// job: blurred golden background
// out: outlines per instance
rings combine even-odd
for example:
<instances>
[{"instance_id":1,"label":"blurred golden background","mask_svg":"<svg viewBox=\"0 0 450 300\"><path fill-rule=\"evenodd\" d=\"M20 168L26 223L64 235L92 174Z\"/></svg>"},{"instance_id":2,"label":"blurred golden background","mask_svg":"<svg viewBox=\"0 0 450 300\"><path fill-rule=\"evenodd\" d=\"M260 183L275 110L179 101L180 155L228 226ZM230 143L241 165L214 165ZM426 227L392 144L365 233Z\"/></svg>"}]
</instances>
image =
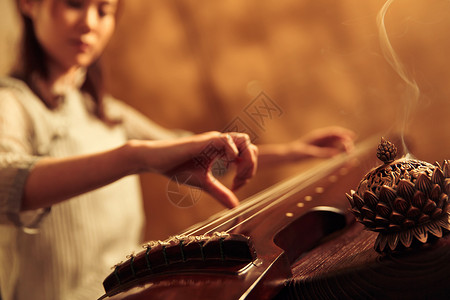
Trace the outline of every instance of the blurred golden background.
<instances>
[{"instance_id":1,"label":"blurred golden background","mask_svg":"<svg viewBox=\"0 0 450 300\"><path fill-rule=\"evenodd\" d=\"M107 85L113 95L135 107L155 121L168 128L180 128L196 132L223 129L239 117L256 133L256 143L287 142L321 126L338 125L353 129L358 135L358 141L377 133L399 132L403 123L409 147L417 158L432 162L447 159L450 146L450 89L447 84L450 80L450 0L395 0L388 11L384 22L393 47L410 78L418 84L421 93L418 102L411 98L406 84L387 62L380 46L376 17L385 0L360 1L352 0L327 1L323 0L253 0L193 1L171 0L150 1L146 0L124 0L116 33L103 58ZM168 180L154 173L141 176L148 222L145 239L162 239L174 234L222 209L214 200L203 194L196 204L185 209L172 204L167 198ZM0 0L0 74L6 74L13 61L19 27L12 0ZM237 193L243 199L285 178L313 165L317 160L290 166L262 169L251 183ZM245 115L245 109L261 91L282 109L283 113L266 122L261 129ZM408 107L411 112L405 118Z\"/></svg>"}]
</instances>

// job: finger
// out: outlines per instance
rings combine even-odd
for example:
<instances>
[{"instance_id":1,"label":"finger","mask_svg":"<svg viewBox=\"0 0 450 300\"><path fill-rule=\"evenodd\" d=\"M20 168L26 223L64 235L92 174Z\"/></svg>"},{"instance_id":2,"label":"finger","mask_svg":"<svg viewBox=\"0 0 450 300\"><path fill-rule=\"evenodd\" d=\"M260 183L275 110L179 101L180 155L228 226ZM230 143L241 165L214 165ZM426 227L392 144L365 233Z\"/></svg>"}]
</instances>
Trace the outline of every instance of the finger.
<instances>
[{"instance_id":1,"label":"finger","mask_svg":"<svg viewBox=\"0 0 450 300\"><path fill-rule=\"evenodd\" d=\"M354 148L354 142L353 137L347 136L337 136L335 141L334 143L330 143L327 145L325 146L337 148L348 153L352 151Z\"/></svg>"},{"instance_id":2,"label":"finger","mask_svg":"<svg viewBox=\"0 0 450 300\"><path fill-rule=\"evenodd\" d=\"M257 166L257 159L258 153L256 145L250 145L247 149L248 157L249 155L248 161L240 158L237 164L237 168L235 177L233 183L232 190L236 190L244 185L256 174Z\"/></svg>"},{"instance_id":3,"label":"finger","mask_svg":"<svg viewBox=\"0 0 450 300\"><path fill-rule=\"evenodd\" d=\"M334 127L329 127L321 129L320 132L327 134L343 137L347 137L353 139L355 136L355 132L349 129L337 126L332 126Z\"/></svg>"},{"instance_id":4,"label":"finger","mask_svg":"<svg viewBox=\"0 0 450 300\"><path fill-rule=\"evenodd\" d=\"M239 205L239 201L233 192L231 191L226 187L219 181L216 179L210 174L208 174L207 180L205 186L205 191L207 192L226 207L231 208L235 207Z\"/></svg>"},{"instance_id":5,"label":"finger","mask_svg":"<svg viewBox=\"0 0 450 300\"><path fill-rule=\"evenodd\" d=\"M233 183L232 190L235 191L242 187L243 186L248 183L249 179L250 178L246 177L235 176Z\"/></svg>"},{"instance_id":6,"label":"finger","mask_svg":"<svg viewBox=\"0 0 450 300\"><path fill-rule=\"evenodd\" d=\"M235 158L239 155L239 151L237 146L234 141L230 133L222 133L213 142L215 147L219 149L224 150L224 154L227 160L231 162L235 160Z\"/></svg>"},{"instance_id":7,"label":"finger","mask_svg":"<svg viewBox=\"0 0 450 300\"><path fill-rule=\"evenodd\" d=\"M239 159L236 160L237 169L236 171L236 175L233 182L233 190L237 189L246 183L256 173L257 165L257 160L258 150L256 146L252 144L248 135L239 133L232 134L233 139L239 150Z\"/></svg>"},{"instance_id":8,"label":"finger","mask_svg":"<svg viewBox=\"0 0 450 300\"><path fill-rule=\"evenodd\" d=\"M316 156L316 157L325 158L333 157L343 152L341 150L337 148L325 147L327 148L321 148L317 149Z\"/></svg>"},{"instance_id":9,"label":"finger","mask_svg":"<svg viewBox=\"0 0 450 300\"><path fill-rule=\"evenodd\" d=\"M354 148L354 144L353 139L347 136L329 136L321 140L310 143L310 145L326 148L332 148L337 149L341 152L347 152L347 153L351 152Z\"/></svg>"},{"instance_id":10,"label":"finger","mask_svg":"<svg viewBox=\"0 0 450 300\"><path fill-rule=\"evenodd\" d=\"M342 152L342 151L336 148L330 147L323 147L310 145L306 145L304 150L306 154L310 157L321 158L327 158L332 157Z\"/></svg>"},{"instance_id":11,"label":"finger","mask_svg":"<svg viewBox=\"0 0 450 300\"><path fill-rule=\"evenodd\" d=\"M344 140L343 143L344 148L345 152L349 153L353 151L355 146L353 140L354 139L350 139L348 140Z\"/></svg>"},{"instance_id":12,"label":"finger","mask_svg":"<svg viewBox=\"0 0 450 300\"><path fill-rule=\"evenodd\" d=\"M305 141L311 144L314 144L320 146L329 146L334 143L338 143L344 141L352 141L355 136L354 132L348 129L340 127L328 127L313 131L311 134L307 135Z\"/></svg>"}]
</instances>

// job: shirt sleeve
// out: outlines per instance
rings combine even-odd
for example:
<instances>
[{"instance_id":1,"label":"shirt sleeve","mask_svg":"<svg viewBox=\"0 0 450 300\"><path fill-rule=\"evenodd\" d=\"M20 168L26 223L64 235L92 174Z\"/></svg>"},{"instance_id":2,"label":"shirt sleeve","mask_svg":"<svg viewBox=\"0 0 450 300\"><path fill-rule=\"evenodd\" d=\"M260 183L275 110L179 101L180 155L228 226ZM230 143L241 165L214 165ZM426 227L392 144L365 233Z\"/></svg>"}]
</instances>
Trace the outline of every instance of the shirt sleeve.
<instances>
[{"instance_id":1,"label":"shirt sleeve","mask_svg":"<svg viewBox=\"0 0 450 300\"><path fill-rule=\"evenodd\" d=\"M40 157L33 155L31 143L33 132L29 118L21 103L17 100L12 92L5 89L0 89L0 223L14 223L19 226L25 226L20 220L22 216L20 212L26 180L33 166Z\"/></svg>"},{"instance_id":2,"label":"shirt sleeve","mask_svg":"<svg viewBox=\"0 0 450 300\"><path fill-rule=\"evenodd\" d=\"M125 129L128 138L131 139L167 140L191 135L193 134L188 131L176 129L168 129L161 126L151 120L140 112L128 105L118 100L111 97L105 97L105 105L106 113L112 118L121 120Z\"/></svg>"}]
</instances>

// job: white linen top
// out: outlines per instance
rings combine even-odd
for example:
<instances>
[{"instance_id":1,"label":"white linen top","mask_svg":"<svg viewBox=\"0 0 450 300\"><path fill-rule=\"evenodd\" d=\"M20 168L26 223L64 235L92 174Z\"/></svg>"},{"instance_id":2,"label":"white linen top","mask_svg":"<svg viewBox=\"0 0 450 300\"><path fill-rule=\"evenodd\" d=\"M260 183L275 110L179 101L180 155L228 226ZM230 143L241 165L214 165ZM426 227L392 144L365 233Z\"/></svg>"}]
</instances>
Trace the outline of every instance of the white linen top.
<instances>
[{"instance_id":1,"label":"white linen top","mask_svg":"<svg viewBox=\"0 0 450 300\"><path fill-rule=\"evenodd\" d=\"M154 124L141 114L125 104L112 98L105 98L105 107L110 116L122 118L122 124L109 127L90 112L92 105L90 97L75 89L66 92L62 104L56 110L49 110L22 81L4 77L0 82L0 287L2 300L47 300L96 299L104 293L102 281L111 272L111 268L140 244L144 219L138 176L128 176L106 186L55 205L50 208L23 213L19 212L26 179L35 162L43 157L63 157L102 151L120 146L129 138L166 139L184 135L184 132L171 131Z\"/></svg>"}]
</instances>

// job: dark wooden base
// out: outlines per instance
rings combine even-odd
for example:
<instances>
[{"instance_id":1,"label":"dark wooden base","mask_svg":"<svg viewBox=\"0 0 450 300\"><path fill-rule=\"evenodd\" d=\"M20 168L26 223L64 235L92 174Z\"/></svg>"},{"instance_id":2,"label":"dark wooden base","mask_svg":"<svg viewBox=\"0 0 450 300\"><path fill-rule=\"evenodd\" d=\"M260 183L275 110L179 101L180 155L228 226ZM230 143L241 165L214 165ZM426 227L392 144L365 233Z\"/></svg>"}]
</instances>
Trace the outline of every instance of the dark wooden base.
<instances>
[{"instance_id":1,"label":"dark wooden base","mask_svg":"<svg viewBox=\"0 0 450 300\"><path fill-rule=\"evenodd\" d=\"M376 252L373 248L377 233L365 230L361 224L355 223L348 228L339 236L322 244L299 259L293 266L293 278L289 280L277 299L450 299L450 234L432 244L426 244L421 247L401 253L382 255Z\"/></svg>"}]
</instances>

